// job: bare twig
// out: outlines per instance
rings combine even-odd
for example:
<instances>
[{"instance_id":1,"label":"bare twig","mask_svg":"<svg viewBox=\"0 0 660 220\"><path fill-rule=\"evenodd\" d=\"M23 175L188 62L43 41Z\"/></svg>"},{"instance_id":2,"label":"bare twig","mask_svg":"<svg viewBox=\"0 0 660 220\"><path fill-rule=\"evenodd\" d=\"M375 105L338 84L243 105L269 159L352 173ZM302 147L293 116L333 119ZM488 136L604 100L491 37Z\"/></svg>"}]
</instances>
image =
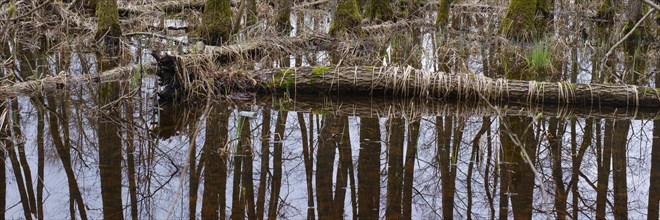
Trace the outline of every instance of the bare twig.
<instances>
[{"instance_id":1,"label":"bare twig","mask_svg":"<svg viewBox=\"0 0 660 220\"><path fill-rule=\"evenodd\" d=\"M614 45L613 45L610 49L605 55L601 61L600 66L600 71L604 70L604 64L608 57L612 54L616 47L617 47L632 35L635 31L638 26L640 26L643 21L650 15L655 11L655 9L651 9L643 16L627 34L620 40ZM622 81L622 78L616 72L612 72L612 75L616 77L618 81Z\"/></svg>"},{"instance_id":2,"label":"bare twig","mask_svg":"<svg viewBox=\"0 0 660 220\"><path fill-rule=\"evenodd\" d=\"M659 6L656 4L648 0L640 0L644 3L648 5L658 11L660 11L660 6Z\"/></svg>"},{"instance_id":3,"label":"bare twig","mask_svg":"<svg viewBox=\"0 0 660 220\"><path fill-rule=\"evenodd\" d=\"M50 3L50 1L46 1L29 11L24 14L17 16L13 18L8 19L7 21L16 21L21 19L30 15L37 10Z\"/></svg>"}]
</instances>

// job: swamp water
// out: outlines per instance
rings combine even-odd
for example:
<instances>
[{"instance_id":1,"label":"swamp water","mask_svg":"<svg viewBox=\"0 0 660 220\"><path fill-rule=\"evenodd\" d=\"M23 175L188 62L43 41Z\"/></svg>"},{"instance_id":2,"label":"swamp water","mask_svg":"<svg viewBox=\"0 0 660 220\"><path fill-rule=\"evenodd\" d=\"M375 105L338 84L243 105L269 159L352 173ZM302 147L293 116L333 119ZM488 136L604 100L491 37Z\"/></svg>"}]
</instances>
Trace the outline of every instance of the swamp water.
<instances>
[{"instance_id":1,"label":"swamp water","mask_svg":"<svg viewBox=\"0 0 660 220\"><path fill-rule=\"evenodd\" d=\"M258 96L250 100L162 104L156 100L156 78L146 76L113 83L75 85L66 91L7 99L2 107L5 117L3 139L5 159L0 167L3 193L0 202L5 206L5 218L95 219L120 217L138 219L231 218L318 218L322 219L361 218L463 219L572 217L585 218L657 218L660 199L660 127L656 109L577 109L563 106L491 105L487 103L457 103L432 99L392 99L338 96L312 96L294 93ZM423 69L437 69L488 75L498 58L485 41L452 40L471 37L489 28L471 26L480 21L478 16L457 16L453 22L468 29L444 40L435 33L423 31L391 41L401 42L376 51L387 55L386 63L404 63ZM20 78L29 79L34 72L53 74L63 71L78 74L88 74L115 67L112 63L85 53L47 52L46 57L16 56ZM574 46L565 51L568 55L555 66L564 80L574 82L594 81L592 71L606 47ZM329 63L327 51L305 56L286 56L275 62L262 62L276 65ZM614 66L623 71L638 68L639 62L626 60ZM650 62L639 69L640 75L652 76L656 63ZM133 60L141 60L146 52L134 48ZM653 77L640 80L642 85L654 85ZM453 54L438 59L437 54Z\"/></svg>"}]
</instances>

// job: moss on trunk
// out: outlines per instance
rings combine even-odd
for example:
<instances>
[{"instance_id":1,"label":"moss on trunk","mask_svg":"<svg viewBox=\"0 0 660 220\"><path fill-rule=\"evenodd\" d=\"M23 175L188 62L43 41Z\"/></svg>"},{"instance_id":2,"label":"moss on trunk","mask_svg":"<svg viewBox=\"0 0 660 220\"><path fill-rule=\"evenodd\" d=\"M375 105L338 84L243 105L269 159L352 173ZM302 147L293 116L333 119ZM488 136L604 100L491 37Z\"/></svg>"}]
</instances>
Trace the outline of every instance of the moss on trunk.
<instances>
[{"instance_id":1,"label":"moss on trunk","mask_svg":"<svg viewBox=\"0 0 660 220\"><path fill-rule=\"evenodd\" d=\"M500 24L499 33L510 38L526 40L530 40L542 33L551 17L546 0L511 0L506 13Z\"/></svg>"},{"instance_id":2,"label":"moss on trunk","mask_svg":"<svg viewBox=\"0 0 660 220\"><path fill-rule=\"evenodd\" d=\"M223 43L228 41L230 36L232 23L231 24L232 14L229 0L207 0L202 17L202 23L199 28L199 33L202 38L204 38L206 43L212 45L220 45Z\"/></svg>"},{"instance_id":3,"label":"moss on trunk","mask_svg":"<svg viewBox=\"0 0 660 220\"><path fill-rule=\"evenodd\" d=\"M625 12L627 20L622 30L622 36L624 36L630 32L638 21L642 18L643 4L641 1L634 1L630 2ZM635 54L635 50L640 46L640 42L644 32L644 25L640 25L631 35L624 43L624 50L629 56L633 56Z\"/></svg>"},{"instance_id":4,"label":"moss on trunk","mask_svg":"<svg viewBox=\"0 0 660 220\"><path fill-rule=\"evenodd\" d=\"M355 34L359 36L365 35L361 27L361 23L362 17L359 11L358 6L356 0L338 0L338 5L329 30L331 36L337 36L347 34Z\"/></svg>"},{"instance_id":5,"label":"moss on trunk","mask_svg":"<svg viewBox=\"0 0 660 220\"><path fill-rule=\"evenodd\" d=\"M102 41L104 47L111 48L119 48L119 39L122 35L121 28L119 22L119 18L116 0L98 0L96 4L96 15L98 19L97 29L96 36L97 41Z\"/></svg>"},{"instance_id":6,"label":"moss on trunk","mask_svg":"<svg viewBox=\"0 0 660 220\"><path fill-rule=\"evenodd\" d=\"M369 11L369 18L372 20L377 20L386 21L391 20L394 18L394 14L391 3L387 0L371 0Z\"/></svg>"},{"instance_id":7,"label":"moss on trunk","mask_svg":"<svg viewBox=\"0 0 660 220\"><path fill-rule=\"evenodd\" d=\"M439 2L437 19L436 20L436 25L439 26L445 26L448 24L449 14L450 5L452 1L450 0L440 0Z\"/></svg>"}]
</instances>

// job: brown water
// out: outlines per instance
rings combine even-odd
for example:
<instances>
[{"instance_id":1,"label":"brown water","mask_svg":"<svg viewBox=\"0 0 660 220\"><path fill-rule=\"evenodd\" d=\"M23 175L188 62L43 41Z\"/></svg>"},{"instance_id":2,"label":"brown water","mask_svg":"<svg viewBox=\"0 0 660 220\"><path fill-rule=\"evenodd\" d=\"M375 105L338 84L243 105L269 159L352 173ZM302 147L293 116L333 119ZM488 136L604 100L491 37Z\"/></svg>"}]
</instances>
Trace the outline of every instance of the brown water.
<instances>
[{"instance_id":1,"label":"brown water","mask_svg":"<svg viewBox=\"0 0 660 220\"><path fill-rule=\"evenodd\" d=\"M156 79L146 75L118 82L79 85L54 93L5 99L0 112L6 114L1 141L5 156L0 169L0 206L5 206L5 218L91 219L124 217L133 219L242 218L336 219L341 218L483 219L504 218L586 218L657 219L660 199L660 124L657 109L613 109L609 108L577 109L564 106L490 106L486 103L454 103L443 100L389 99L378 97L343 97L294 94L259 95L247 101L223 101L165 104L156 101ZM494 27L478 15L462 15L453 17L456 32L438 32L421 29L389 39L390 44L375 49L362 65L395 64L427 69L495 76L518 70L503 64L486 33ZM2 59L17 60L14 68L2 68L2 73L17 82L65 71L73 75L92 74L118 66L146 60L146 52L134 38L129 59L118 63L78 49L34 52L12 42L2 43ZM573 39L580 26L573 24L555 33L574 43L563 50L565 58L552 64L559 74L550 78L576 82L600 81L595 68L610 45L608 36L599 36L589 22L581 22L591 33L588 43ZM655 85L657 62L642 56L628 56L617 50L612 70L620 73L638 71L638 85ZM253 60L248 68L324 64L331 63L327 50L303 55L285 55L272 60ZM291 20L316 29L327 28L327 20L294 16ZM640 54L654 57L645 52L655 43L640 45Z\"/></svg>"}]
</instances>

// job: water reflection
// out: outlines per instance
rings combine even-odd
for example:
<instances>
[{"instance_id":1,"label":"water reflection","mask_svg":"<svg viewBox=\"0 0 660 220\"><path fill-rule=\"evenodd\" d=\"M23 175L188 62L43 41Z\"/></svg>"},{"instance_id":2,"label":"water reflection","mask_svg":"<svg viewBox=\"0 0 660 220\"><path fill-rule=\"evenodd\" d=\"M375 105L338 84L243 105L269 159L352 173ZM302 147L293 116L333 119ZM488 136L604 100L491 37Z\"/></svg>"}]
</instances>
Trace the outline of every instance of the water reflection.
<instances>
[{"instance_id":1,"label":"water reflection","mask_svg":"<svg viewBox=\"0 0 660 220\"><path fill-rule=\"evenodd\" d=\"M653 165L657 163L658 123L651 119L541 116L537 114L496 116L486 116L470 113L470 107L450 107L432 114L422 110L426 104L411 100L376 102L389 105L389 112L376 112L348 100L304 101L291 102L277 97L251 104L221 102L202 108L183 105L159 107L145 92L146 99L118 95L126 83L102 84L96 91L99 109L84 109L76 107L79 94L67 93L44 97L20 98L4 104L3 142L6 156L3 200L8 218L114 218L201 218L205 219L248 218L252 219L277 218L480 218L536 218L549 214L553 218L652 218L658 215L658 196L654 189L660 175ZM141 114L146 105L157 110L152 114Z\"/></svg>"},{"instance_id":2,"label":"water reflection","mask_svg":"<svg viewBox=\"0 0 660 220\"><path fill-rule=\"evenodd\" d=\"M559 106L510 106L494 109L473 103L445 103L437 100L341 99L334 97L264 97L252 103L234 103L230 102L165 104L154 102L154 79L82 85L68 92L7 100L0 107L0 154L3 158L0 168L0 205L6 208L0 215L7 218L154 219L176 218L201 219L264 219L287 218L298 219L377 218L400 219L472 218L476 219L515 218L617 218L658 219L660 172L660 122L656 109L570 109ZM493 16L458 14L451 23L460 30L439 33L413 27L389 37L381 46L370 45L369 59L353 60L356 65L380 64L385 59L387 64L491 76L505 75L504 59L495 39L485 34L494 32ZM65 50L46 59L36 59L29 50L11 49L3 44L3 58L17 53L16 81L43 76L34 73L71 72L75 74L97 72L117 66L116 62ZM570 48L570 61L560 60L561 78L574 82L609 81L608 74L595 74L606 51L612 45L607 27L597 27L586 46ZM288 54L258 63L250 62L248 69L323 64L344 58L330 51L306 51L301 55ZM625 62L608 59L608 70L627 74L626 81L654 84L646 77L657 64L644 62L642 57L635 54L625 57ZM327 20L305 15L292 16L295 36L306 30L328 29ZM9 76L10 68L3 68L1 72Z\"/></svg>"}]
</instances>

